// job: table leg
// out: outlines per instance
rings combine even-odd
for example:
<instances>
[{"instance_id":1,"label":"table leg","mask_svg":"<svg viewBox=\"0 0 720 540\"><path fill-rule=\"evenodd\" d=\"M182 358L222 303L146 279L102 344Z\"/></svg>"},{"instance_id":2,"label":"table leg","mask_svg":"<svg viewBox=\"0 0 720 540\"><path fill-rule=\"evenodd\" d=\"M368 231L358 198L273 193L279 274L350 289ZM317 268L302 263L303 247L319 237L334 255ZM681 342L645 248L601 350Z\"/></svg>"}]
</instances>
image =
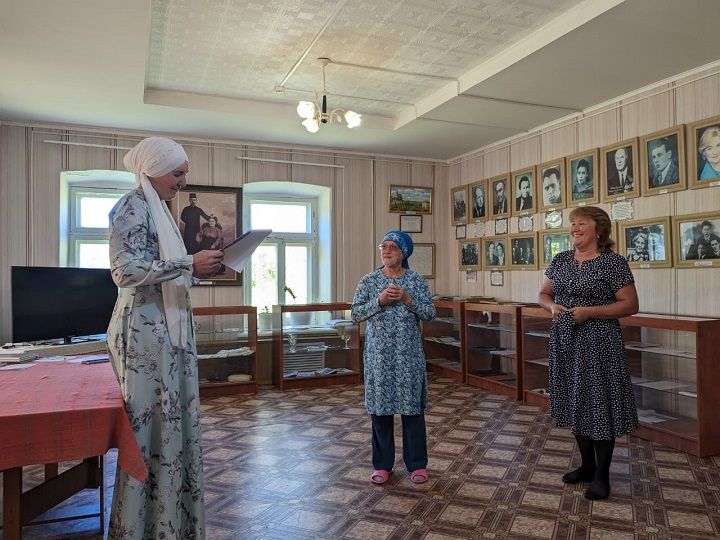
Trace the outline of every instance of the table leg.
<instances>
[{"instance_id":1,"label":"table leg","mask_svg":"<svg viewBox=\"0 0 720 540\"><path fill-rule=\"evenodd\" d=\"M22 478L22 467L17 467L3 471L3 538L6 540L20 540L22 531L21 520Z\"/></svg>"}]
</instances>

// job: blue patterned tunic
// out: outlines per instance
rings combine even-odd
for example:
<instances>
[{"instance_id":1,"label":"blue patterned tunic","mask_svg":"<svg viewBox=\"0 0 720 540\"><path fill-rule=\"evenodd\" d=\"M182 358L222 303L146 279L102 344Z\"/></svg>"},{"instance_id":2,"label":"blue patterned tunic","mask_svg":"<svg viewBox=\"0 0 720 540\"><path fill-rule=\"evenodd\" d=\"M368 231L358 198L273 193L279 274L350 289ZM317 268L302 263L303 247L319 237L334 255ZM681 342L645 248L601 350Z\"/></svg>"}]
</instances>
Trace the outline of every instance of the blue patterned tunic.
<instances>
[{"instance_id":1,"label":"blue patterned tunic","mask_svg":"<svg viewBox=\"0 0 720 540\"><path fill-rule=\"evenodd\" d=\"M425 359L422 343L420 320L432 320L435 316L435 307L432 303L428 286L423 277L411 270L406 270L402 277L394 279L395 283L407 291L414 301L408 306L398 301L384 306L379 305L379 295L392 281L379 269L362 277L357 286L352 305L352 319L357 322L367 320L364 353L365 406L370 414L381 415L416 415L423 412L427 403L427 384Z\"/></svg>"},{"instance_id":2,"label":"blue patterned tunic","mask_svg":"<svg viewBox=\"0 0 720 540\"><path fill-rule=\"evenodd\" d=\"M203 487L197 367L189 294L185 300L189 317L188 342L181 348L173 348L169 340L163 304L161 283L180 275L179 269L192 267L192 256L166 261L160 260L157 231L141 188L122 197L110 213L110 252L112 276L119 288L119 295L108 330L108 351L124 397L126 411L149 471L148 479L143 485L118 468L108 539L172 539L195 540L204 538Z\"/></svg>"}]
</instances>

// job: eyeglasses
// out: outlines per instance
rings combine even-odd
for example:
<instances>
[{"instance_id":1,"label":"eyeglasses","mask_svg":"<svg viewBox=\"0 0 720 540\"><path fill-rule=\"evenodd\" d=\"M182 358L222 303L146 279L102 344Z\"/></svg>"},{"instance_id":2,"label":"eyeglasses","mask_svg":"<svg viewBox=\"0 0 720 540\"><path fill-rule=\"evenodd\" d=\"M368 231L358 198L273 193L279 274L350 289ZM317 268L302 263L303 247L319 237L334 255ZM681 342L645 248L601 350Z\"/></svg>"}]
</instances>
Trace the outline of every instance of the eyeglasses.
<instances>
[{"instance_id":1,"label":"eyeglasses","mask_svg":"<svg viewBox=\"0 0 720 540\"><path fill-rule=\"evenodd\" d=\"M377 246L380 251L386 250L389 251L399 251L399 247L393 243L384 243Z\"/></svg>"}]
</instances>

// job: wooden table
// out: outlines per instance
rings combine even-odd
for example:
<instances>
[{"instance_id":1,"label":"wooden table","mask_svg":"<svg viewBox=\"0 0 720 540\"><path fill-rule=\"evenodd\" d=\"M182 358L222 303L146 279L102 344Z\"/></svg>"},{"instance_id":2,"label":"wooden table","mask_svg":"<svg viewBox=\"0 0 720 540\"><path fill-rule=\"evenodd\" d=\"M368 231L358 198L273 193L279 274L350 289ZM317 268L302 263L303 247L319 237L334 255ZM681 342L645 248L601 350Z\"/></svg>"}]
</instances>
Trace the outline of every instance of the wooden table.
<instances>
[{"instance_id":1,"label":"wooden table","mask_svg":"<svg viewBox=\"0 0 720 540\"><path fill-rule=\"evenodd\" d=\"M102 461L98 458L112 448L118 448L118 466L140 481L145 481L148 472L125 411L120 389L110 364L76 364L61 362L57 363L39 363L27 369L15 371L0 371L0 470L3 474L3 531L5 540L14 540L22 538L22 527L40 515L78 491L90 487L96 488L102 486ZM46 464L46 479L44 483L26 492L22 493L22 466ZM83 460L80 464L58 475L57 462Z\"/></svg>"}]
</instances>

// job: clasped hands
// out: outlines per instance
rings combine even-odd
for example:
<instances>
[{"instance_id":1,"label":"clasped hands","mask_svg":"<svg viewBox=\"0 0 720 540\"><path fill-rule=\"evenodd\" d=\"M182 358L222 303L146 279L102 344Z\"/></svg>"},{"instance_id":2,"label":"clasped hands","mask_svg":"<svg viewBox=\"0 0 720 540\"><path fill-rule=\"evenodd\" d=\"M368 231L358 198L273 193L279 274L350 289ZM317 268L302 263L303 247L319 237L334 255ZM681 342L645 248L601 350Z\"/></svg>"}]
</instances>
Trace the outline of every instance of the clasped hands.
<instances>
[{"instance_id":1,"label":"clasped hands","mask_svg":"<svg viewBox=\"0 0 720 540\"><path fill-rule=\"evenodd\" d=\"M550 311L554 320L562 312L566 311L570 312L573 318L573 322L576 324L580 324L591 318L592 314L590 308L581 306L577 307L567 308L561 305L557 304L553 304Z\"/></svg>"},{"instance_id":2,"label":"clasped hands","mask_svg":"<svg viewBox=\"0 0 720 540\"><path fill-rule=\"evenodd\" d=\"M200 278L214 275L219 272L224 256L224 252L220 250L203 250L193 255L193 275Z\"/></svg>"},{"instance_id":3,"label":"clasped hands","mask_svg":"<svg viewBox=\"0 0 720 540\"><path fill-rule=\"evenodd\" d=\"M391 284L380 293L379 300L380 305L383 306L395 302L402 302L406 304L411 304L412 298L406 290L399 286L393 283Z\"/></svg>"}]
</instances>

